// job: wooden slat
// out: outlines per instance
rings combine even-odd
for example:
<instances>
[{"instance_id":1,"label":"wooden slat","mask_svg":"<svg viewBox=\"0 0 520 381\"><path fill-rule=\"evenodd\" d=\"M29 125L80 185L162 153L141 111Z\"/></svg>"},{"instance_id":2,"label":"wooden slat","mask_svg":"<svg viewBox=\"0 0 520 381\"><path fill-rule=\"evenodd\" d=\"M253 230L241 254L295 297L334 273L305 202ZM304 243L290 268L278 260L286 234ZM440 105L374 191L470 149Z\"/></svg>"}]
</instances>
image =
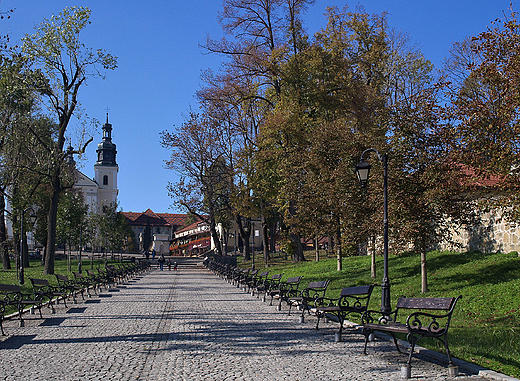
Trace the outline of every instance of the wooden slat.
<instances>
[{"instance_id":1,"label":"wooden slat","mask_svg":"<svg viewBox=\"0 0 520 381\"><path fill-rule=\"evenodd\" d=\"M414 309L441 310L449 310L454 302L455 298L451 297L452 298L399 298L397 304L397 308Z\"/></svg>"},{"instance_id":2,"label":"wooden slat","mask_svg":"<svg viewBox=\"0 0 520 381\"><path fill-rule=\"evenodd\" d=\"M370 285L366 285L368 286L362 286L343 288L341 291L341 296L354 295L360 295L367 294L371 291L369 290L373 287Z\"/></svg>"}]
</instances>

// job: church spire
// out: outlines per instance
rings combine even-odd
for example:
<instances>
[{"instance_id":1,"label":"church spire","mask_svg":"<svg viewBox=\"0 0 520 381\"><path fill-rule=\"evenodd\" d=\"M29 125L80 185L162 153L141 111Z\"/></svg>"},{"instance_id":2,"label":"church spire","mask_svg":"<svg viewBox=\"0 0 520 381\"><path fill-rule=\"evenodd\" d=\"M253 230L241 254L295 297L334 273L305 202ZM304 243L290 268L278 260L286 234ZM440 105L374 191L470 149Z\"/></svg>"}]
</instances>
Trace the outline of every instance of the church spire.
<instances>
[{"instance_id":1,"label":"church spire","mask_svg":"<svg viewBox=\"0 0 520 381\"><path fill-rule=\"evenodd\" d=\"M112 143L111 134L112 130L112 126L108 120L108 110L107 112L106 119L106 123L102 126L103 133L102 142L98 144L97 155L98 153L98 159L95 165L110 166L117 166L116 159L116 145Z\"/></svg>"}]
</instances>

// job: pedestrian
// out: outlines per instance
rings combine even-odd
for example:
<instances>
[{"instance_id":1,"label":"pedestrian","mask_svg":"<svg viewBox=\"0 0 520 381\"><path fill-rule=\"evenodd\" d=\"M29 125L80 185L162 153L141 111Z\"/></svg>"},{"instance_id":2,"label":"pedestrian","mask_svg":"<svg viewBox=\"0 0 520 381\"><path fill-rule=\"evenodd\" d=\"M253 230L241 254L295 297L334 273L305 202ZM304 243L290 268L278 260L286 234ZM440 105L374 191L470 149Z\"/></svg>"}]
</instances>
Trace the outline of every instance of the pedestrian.
<instances>
[{"instance_id":1,"label":"pedestrian","mask_svg":"<svg viewBox=\"0 0 520 381\"><path fill-rule=\"evenodd\" d=\"M177 270L177 262L174 262L173 266L174 264L174 270Z\"/></svg>"},{"instance_id":2,"label":"pedestrian","mask_svg":"<svg viewBox=\"0 0 520 381\"><path fill-rule=\"evenodd\" d=\"M156 259L155 258L156 252L154 248L152 251L152 260Z\"/></svg>"},{"instance_id":3,"label":"pedestrian","mask_svg":"<svg viewBox=\"0 0 520 381\"><path fill-rule=\"evenodd\" d=\"M171 268L172 264L171 259L168 259L167 262L168 270L171 271Z\"/></svg>"},{"instance_id":4,"label":"pedestrian","mask_svg":"<svg viewBox=\"0 0 520 381\"><path fill-rule=\"evenodd\" d=\"M158 261L159 263L160 269L162 272L164 264L165 260L164 254L161 254L161 255Z\"/></svg>"}]
</instances>

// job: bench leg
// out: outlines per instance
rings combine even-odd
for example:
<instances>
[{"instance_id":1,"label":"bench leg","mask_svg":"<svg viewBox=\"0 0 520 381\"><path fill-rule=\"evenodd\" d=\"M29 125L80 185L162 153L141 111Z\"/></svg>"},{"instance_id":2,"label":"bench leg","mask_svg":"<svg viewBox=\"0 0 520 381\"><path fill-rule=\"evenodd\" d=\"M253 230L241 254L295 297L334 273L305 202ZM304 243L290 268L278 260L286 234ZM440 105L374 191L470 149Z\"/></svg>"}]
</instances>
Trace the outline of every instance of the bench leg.
<instances>
[{"instance_id":1,"label":"bench leg","mask_svg":"<svg viewBox=\"0 0 520 381\"><path fill-rule=\"evenodd\" d=\"M400 349L398 344L397 339L394 333L391 334L391 335L393 339L394 343L396 347L396 350L400 353L402 353Z\"/></svg>"},{"instance_id":2,"label":"bench leg","mask_svg":"<svg viewBox=\"0 0 520 381\"><path fill-rule=\"evenodd\" d=\"M454 366L452 360L450 351L448 346L447 333L444 335L444 339L440 341L443 341L445 347L447 358L448 356L448 367L450 367L450 368Z\"/></svg>"},{"instance_id":3,"label":"bench leg","mask_svg":"<svg viewBox=\"0 0 520 381\"><path fill-rule=\"evenodd\" d=\"M320 311L316 311L317 323L315 329L318 330L319 328L319 324L322 314Z\"/></svg>"},{"instance_id":4,"label":"bench leg","mask_svg":"<svg viewBox=\"0 0 520 381\"><path fill-rule=\"evenodd\" d=\"M370 335L372 332L372 331L365 328L363 328L363 333L365 337L365 340L363 354L367 354L366 350Z\"/></svg>"}]
</instances>

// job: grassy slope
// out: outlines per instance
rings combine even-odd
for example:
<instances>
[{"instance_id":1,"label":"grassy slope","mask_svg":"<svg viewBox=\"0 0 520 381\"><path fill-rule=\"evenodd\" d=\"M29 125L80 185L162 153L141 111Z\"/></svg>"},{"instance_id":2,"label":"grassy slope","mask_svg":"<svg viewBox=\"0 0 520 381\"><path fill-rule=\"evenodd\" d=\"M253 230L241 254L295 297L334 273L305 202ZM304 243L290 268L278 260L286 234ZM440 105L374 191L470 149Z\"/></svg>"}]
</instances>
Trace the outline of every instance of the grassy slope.
<instances>
[{"instance_id":1,"label":"grassy slope","mask_svg":"<svg viewBox=\"0 0 520 381\"><path fill-rule=\"evenodd\" d=\"M505 254L460 253L450 252L432 252L427 255L429 292L425 294L421 293L420 259L417 254L404 254L400 256L391 256L389 263L389 275L391 284L392 306L399 296L416 297L441 297L462 295L463 299L457 304L449 335L450 348L453 356L514 377L520 377L520 258L516 252ZM370 303L370 309L379 309L381 294L380 285L382 277L382 258L378 258L376 280L370 278L370 257L349 257L343 259L343 268L341 272L336 271L336 259L324 259L319 262L311 261L298 264L284 263L278 257L278 264L269 268L272 274L279 272L284 272L284 279L289 276L304 275L303 288L310 281L332 279L327 295L332 296L338 295L342 287L366 284L377 284ZM440 351L442 347L438 342L424 340L419 345ZM257 261L257 268L264 266ZM240 265L246 268L249 263L244 263ZM310 260L313 254L306 255Z\"/></svg>"}]
</instances>

